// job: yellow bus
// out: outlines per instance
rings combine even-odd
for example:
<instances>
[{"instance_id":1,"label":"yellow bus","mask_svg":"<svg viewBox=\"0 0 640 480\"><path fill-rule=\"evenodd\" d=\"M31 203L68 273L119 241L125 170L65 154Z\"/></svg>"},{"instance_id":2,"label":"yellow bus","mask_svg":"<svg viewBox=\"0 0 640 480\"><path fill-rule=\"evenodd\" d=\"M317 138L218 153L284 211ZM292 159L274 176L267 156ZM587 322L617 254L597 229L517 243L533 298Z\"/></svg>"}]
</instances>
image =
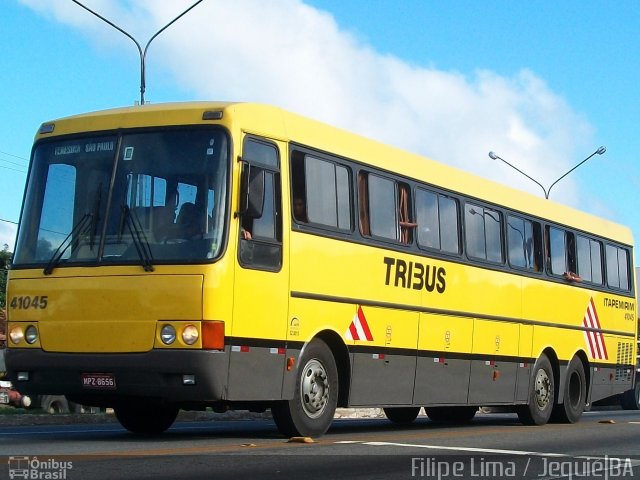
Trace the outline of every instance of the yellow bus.
<instances>
[{"instance_id":1,"label":"yellow bus","mask_svg":"<svg viewBox=\"0 0 640 480\"><path fill-rule=\"evenodd\" d=\"M169 429L180 409L271 409L277 427L284 435L321 435L330 427L336 407L382 407L392 423L413 422L422 407L434 422L471 421L479 406L509 406L525 424L578 421L586 404L630 389L634 375L636 315L632 235L627 228L274 107L247 103L187 103L147 105L86 114L44 123L35 138L12 269L8 281L8 372L17 389L26 394L58 394L85 405L113 407L120 423L132 432L155 433Z\"/></svg>"}]
</instances>

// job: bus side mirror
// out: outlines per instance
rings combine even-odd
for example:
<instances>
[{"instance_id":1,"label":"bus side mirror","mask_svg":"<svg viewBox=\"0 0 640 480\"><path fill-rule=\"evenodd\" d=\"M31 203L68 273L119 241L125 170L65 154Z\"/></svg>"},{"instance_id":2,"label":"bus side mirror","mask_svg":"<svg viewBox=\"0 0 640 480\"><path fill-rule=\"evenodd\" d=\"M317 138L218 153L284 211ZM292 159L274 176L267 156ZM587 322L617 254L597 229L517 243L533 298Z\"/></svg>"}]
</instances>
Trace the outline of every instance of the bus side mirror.
<instances>
[{"instance_id":1,"label":"bus side mirror","mask_svg":"<svg viewBox=\"0 0 640 480\"><path fill-rule=\"evenodd\" d=\"M262 216L264 205L265 181L265 173L264 169L248 163L243 162L241 181L241 190L240 195L241 201L239 215L246 216L252 218L258 218Z\"/></svg>"}]
</instances>

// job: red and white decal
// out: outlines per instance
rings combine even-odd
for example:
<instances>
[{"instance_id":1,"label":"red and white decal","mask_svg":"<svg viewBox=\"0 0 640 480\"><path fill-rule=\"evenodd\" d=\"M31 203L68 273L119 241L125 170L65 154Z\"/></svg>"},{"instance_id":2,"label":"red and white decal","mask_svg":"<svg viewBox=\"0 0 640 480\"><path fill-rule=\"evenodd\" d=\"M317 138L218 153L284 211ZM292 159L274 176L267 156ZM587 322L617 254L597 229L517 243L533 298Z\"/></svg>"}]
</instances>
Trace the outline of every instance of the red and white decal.
<instances>
[{"instance_id":1,"label":"red and white decal","mask_svg":"<svg viewBox=\"0 0 640 480\"><path fill-rule=\"evenodd\" d=\"M598 331L589 330L584 332L585 341L590 353L591 357L595 359L607 360L608 358L606 347L602 333ZM583 326L587 328L600 330L601 327L598 316L593 299L591 298L584 317Z\"/></svg>"},{"instance_id":2,"label":"red and white decal","mask_svg":"<svg viewBox=\"0 0 640 480\"><path fill-rule=\"evenodd\" d=\"M373 337L370 330L365 316L361 306L358 306L357 311L349 327L345 333L345 337L349 340L373 341Z\"/></svg>"}]
</instances>

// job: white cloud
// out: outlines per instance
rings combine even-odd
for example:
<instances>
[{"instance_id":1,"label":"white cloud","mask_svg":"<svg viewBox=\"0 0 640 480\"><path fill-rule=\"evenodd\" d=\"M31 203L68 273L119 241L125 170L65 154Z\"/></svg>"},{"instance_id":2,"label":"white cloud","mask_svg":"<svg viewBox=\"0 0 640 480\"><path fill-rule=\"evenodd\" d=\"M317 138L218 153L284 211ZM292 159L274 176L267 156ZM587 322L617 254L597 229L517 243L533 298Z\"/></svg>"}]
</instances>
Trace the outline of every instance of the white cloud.
<instances>
[{"instance_id":1,"label":"white cloud","mask_svg":"<svg viewBox=\"0 0 640 480\"><path fill-rule=\"evenodd\" d=\"M148 61L173 77L176 83L203 99L254 101L274 104L436 159L540 195L540 188L505 165L491 161L486 155L491 149L547 186L590 152L592 127L540 78L533 72L524 69L509 78L481 69L469 76L410 64L399 58L380 54L338 25L331 15L296 0L237 0L230 2L206 0L156 39L149 50ZM86 4L143 41L190 5L191 1L157 0L124 1L85 0ZM132 46L113 42L120 34L70 2L51 2L47 0L20 0L26 5L81 30L99 45L115 44L124 49ZM577 205L579 192L570 177L553 194L553 199ZM153 91L154 78L147 78L148 90Z\"/></svg>"},{"instance_id":2,"label":"white cloud","mask_svg":"<svg viewBox=\"0 0 640 480\"><path fill-rule=\"evenodd\" d=\"M15 245L16 234L17 230L17 226L13 224L2 221L0 224L0 250L4 249L5 245L7 246L9 251L13 252L13 249Z\"/></svg>"}]
</instances>

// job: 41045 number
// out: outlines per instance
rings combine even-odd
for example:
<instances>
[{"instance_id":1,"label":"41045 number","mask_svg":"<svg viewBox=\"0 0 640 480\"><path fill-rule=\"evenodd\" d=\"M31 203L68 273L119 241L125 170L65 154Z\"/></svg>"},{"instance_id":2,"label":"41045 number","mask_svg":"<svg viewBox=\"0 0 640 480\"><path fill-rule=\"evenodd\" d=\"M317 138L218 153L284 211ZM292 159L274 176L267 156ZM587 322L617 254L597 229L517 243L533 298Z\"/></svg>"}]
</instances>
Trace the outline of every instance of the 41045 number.
<instances>
[{"instance_id":1,"label":"41045 number","mask_svg":"<svg viewBox=\"0 0 640 480\"><path fill-rule=\"evenodd\" d=\"M43 309L47 308L48 304L48 296L19 296L11 298L10 307L13 309Z\"/></svg>"}]
</instances>

